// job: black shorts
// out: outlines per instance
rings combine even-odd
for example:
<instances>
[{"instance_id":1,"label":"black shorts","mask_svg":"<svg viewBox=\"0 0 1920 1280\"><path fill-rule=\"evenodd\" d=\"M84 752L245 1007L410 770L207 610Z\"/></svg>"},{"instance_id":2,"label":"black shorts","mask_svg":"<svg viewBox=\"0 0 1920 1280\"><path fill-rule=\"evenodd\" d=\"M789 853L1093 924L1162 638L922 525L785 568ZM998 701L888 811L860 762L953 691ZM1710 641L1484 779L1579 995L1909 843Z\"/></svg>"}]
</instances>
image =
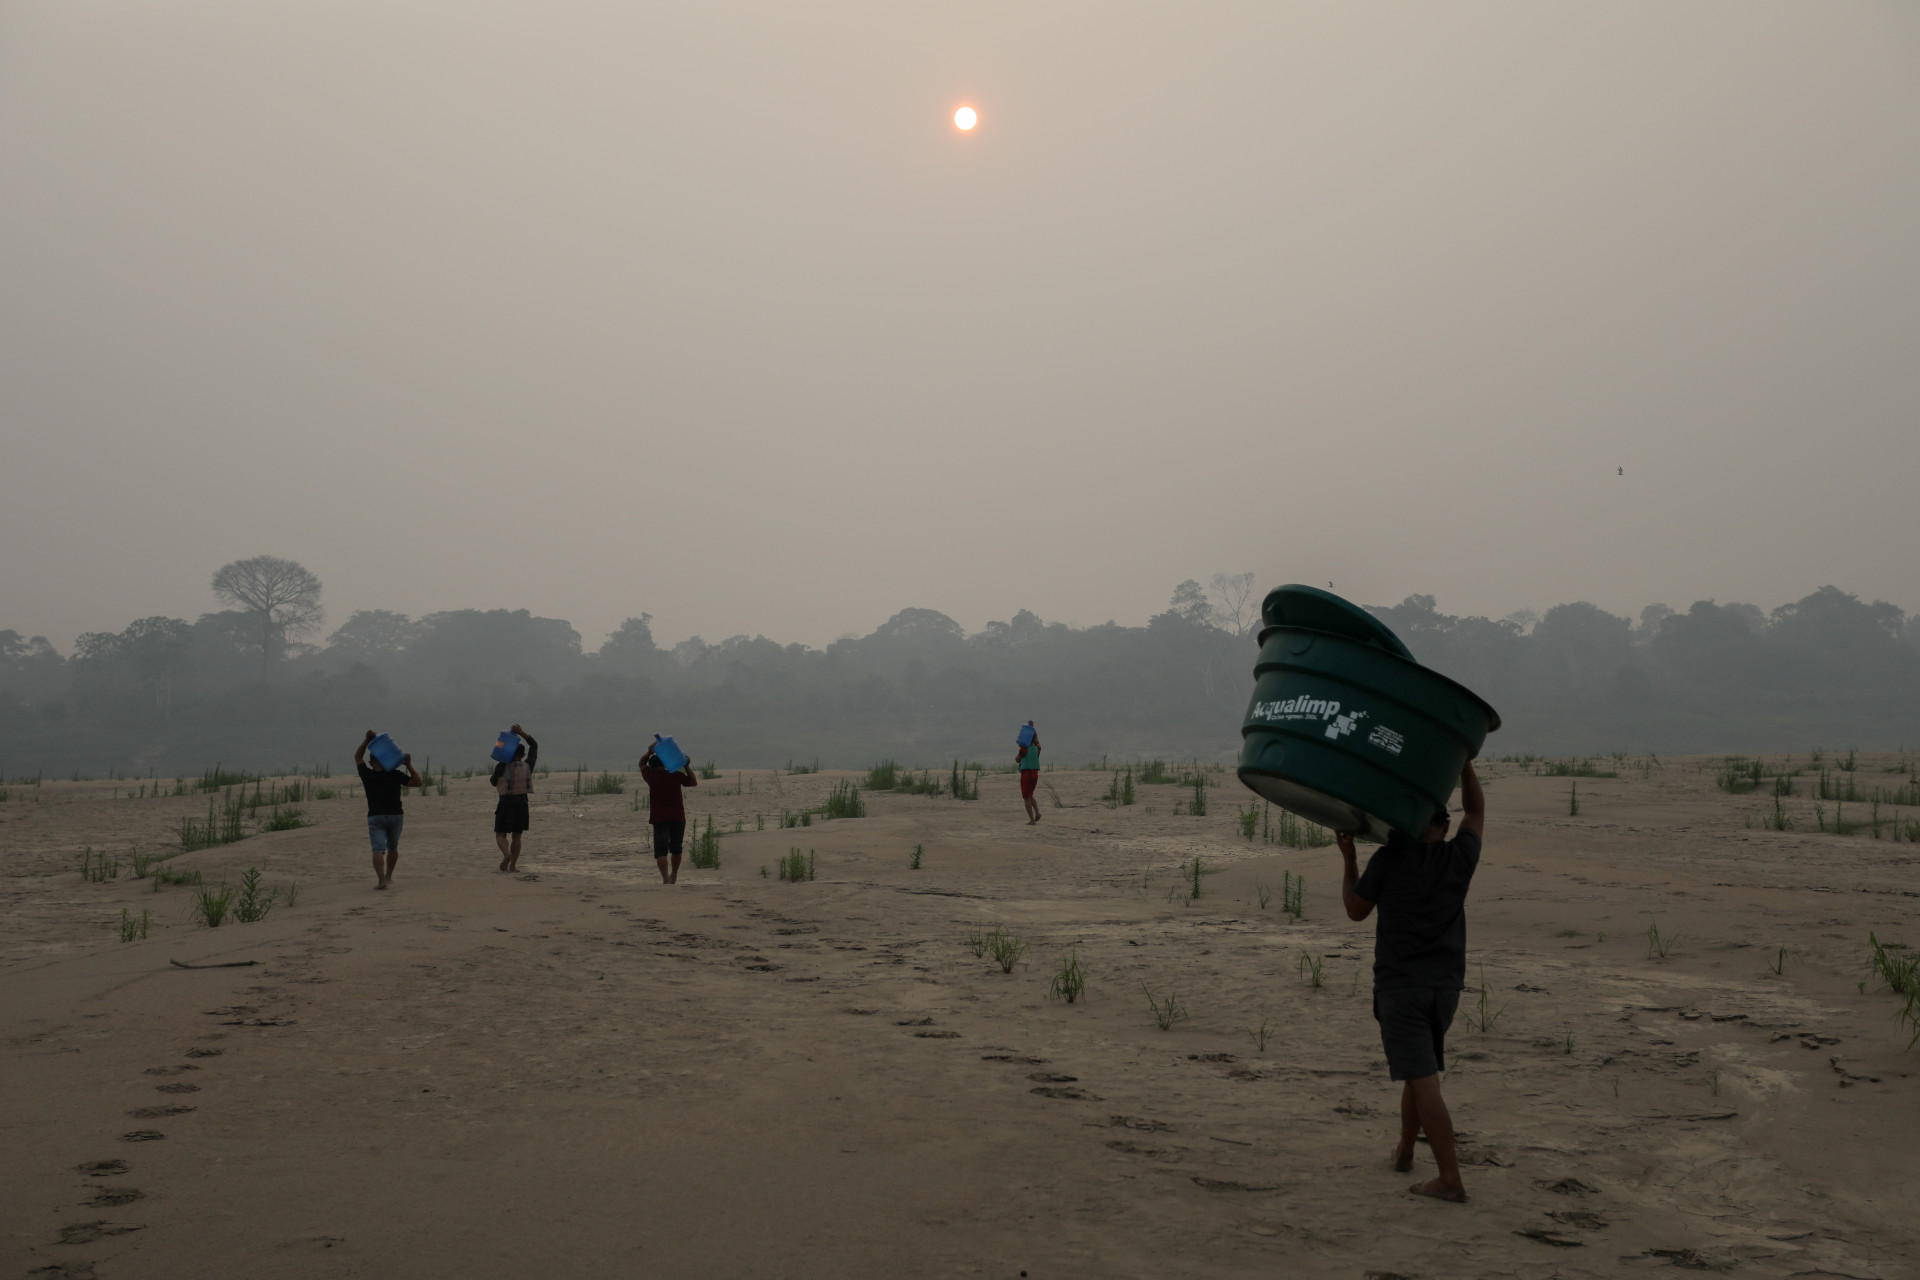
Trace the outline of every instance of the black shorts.
<instances>
[{"instance_id":1,"label":"black shorts","mask_svg":"<svg viewBox=\"0 0 1920 1280\"><path fill-rule=\"evenodd\" d=\"M1458 988L1375 988L1372 1004L1393 1081L1407 1081L1437 1075L1445 1070L1444 1039L1456 1011L1460 996Z\"/></svg>"},{"instance_id":2,"label":"black shorts","mask_svg":"<svg viewBox=\"0 0 1920 1280\"><path fill-rule=\"evenodd\" d=\"M687 825L686 820L668 820L651 823L653 830L654 854L655 858L680 857Z\"/></svg>"},{"instance_id":3,"label":"black shorts","mask_svg":"<svg viewBox=\"0 0 1920 1280\"><path fill-rule=\"evenodd\" d=\"M494 832L501 834L525 832L529 827L529 807L527 795L504 795L497 800Z\"/></svg>"}]
</instances>

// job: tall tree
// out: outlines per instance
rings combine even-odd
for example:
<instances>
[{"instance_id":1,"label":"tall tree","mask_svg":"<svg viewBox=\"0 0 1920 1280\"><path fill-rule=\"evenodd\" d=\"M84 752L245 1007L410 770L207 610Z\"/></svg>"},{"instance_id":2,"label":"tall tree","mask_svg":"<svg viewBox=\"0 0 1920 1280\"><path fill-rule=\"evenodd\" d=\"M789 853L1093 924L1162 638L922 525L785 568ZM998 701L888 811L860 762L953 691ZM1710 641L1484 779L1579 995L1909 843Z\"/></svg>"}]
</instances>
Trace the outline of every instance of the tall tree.
<instances>
[{"instance_id":1,"label":"tall tree","mask_svg":"<svg viewBox=\"0 0 1920 1280\"><path fill-rule=\"evenodd\" d=\"M322 619L320 579L299 563L271 556L258 556L226 564L214 573L211 586L217 598L251 617L262 641L262 676L269 675L286 637L315 631Z\"/></svg>"}]
</instances>

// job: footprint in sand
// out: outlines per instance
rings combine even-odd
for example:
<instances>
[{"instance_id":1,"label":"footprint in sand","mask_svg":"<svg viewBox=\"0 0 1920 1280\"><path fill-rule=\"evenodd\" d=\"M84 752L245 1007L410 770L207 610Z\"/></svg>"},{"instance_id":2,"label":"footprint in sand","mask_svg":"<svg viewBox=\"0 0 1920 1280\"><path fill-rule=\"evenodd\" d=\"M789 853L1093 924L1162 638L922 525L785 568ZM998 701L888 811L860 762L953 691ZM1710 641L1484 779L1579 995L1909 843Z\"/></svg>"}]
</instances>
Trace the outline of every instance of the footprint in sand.
<instances>
[{"instance_id":1,"label":"footprint in sand","mask_svg":"<svg viewBox=\"0 0 1920 1280\"><path fill-rule=\"evenodd\" d=\"M87 1202L91 1207L118 1207L144 1198L144 1192L133 1188L104 1188L92 1199Z\"/></svg>"},{"instance_id":2,"label":"footprint in sand","mask_svg":"<svg viewBox=\"0 0 1920 1280\"><path fill-rule=\"evenodd\" d=\"M112 1224L102 1220L68 1225L60 1228L60 1245L79 1244L146 1229L143 1225L128 1225Z\"/></svg>"},{"instance_id":3,"label":"footprint in sand","mask_svg":"<svg viewBox=\"0 0 1920 1280\"><path fill-rule=\"evenodd\" d=\"M191 1105L172 1104L137 1108L126 1113L130 1118L147 1119L164 1118L194 1112L197 1108Z\"/></svg>"},{"instance_id":4,"label":"footprint in sand","mask_svg":"<svg viewBox=\"0 0 1920 1280\"><path fill-rule=\"evenodd\" d=\"M1028 1078L1033 1081L1043 1083L1077 1083L1077 1077L1065 1074L1046 1072L1034 1072L1029 1074Z\"/></svg>"},{"instance_id":5,"label":"footprint in sand","mask_svg":"<svg viewBox=\"0 0 1920 1280\"><path fill-rule=\"evenodd\" d=\"M1036 1086L1029 1092L1044 1097L1063 1100L1105 1100L1099 1095L1094 1095L1078 1088L1059 1086Z\"/></svg>"},{"instance_id":6,"label":"footprint in sand","mask_svg":"<svg viewBox=\"0 0 1920 1280\"><path fill-rule=\"evenodd\" d=\"M188 1064L151 1067L145 1069L144 1074L159 1076L168 1076L181 1074L186 1072L200 1070L197 1066Z\"/></svg>"},{"instance_id":7,"label":"footprint in sand","mask_svg":"<svg viewBox=\"0 0 1920 1280\"><path fill-rule=\"evenodd\" d=\"M120 1140L128 1142L143 1142L163 1140L166 1136L162 1132L150 1129L138 1129L122 1134Z\"/></svg>"},{"instance_id":8,"label":"footprint in sand","mask_svg":"<svg viewBox=\"0 0 1920 1280\"><path fill-rule=\"evenodd\" d=\"M221 1056L225 1050L218 1048L192 1048L186 1051L186 1056L190 1058L202 1058Z\"/></svg>"},{"instance_id":9,"label":"footprint in sand","mask_svg":"<svg viewBox=\"0 0 1920 1280\"><path fill-rule=\"evenodd\" d=\"M196 1092L200 1091L200 1086L190 1083L178 1082L155 1086L158 1092L173 1094L179 1094Z\"/></svg>"},{"instance_id":10,"label":"footprint in sand","mask_svg":"<svg viewBox=\"0 0 1920 1280\"><path fill-rule=\"evenodd\" d=\"M75 1167L76 1171L87 1177L99 1177L125 1174L130 1170L128 1165L124 1160L112 1159L84 1163Z\"/></svg>"}]
</instances>

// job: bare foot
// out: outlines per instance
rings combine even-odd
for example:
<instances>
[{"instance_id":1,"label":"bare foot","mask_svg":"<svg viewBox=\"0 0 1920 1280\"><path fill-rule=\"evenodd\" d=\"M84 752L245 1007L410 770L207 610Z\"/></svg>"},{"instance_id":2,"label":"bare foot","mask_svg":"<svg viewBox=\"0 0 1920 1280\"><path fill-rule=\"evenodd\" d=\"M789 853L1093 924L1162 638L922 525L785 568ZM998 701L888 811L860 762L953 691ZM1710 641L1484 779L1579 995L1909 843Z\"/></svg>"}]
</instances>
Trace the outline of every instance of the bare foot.
<instances>
[{"instance_id":1,"label":"bare foot","mask_svg":"<svg viewBox=\"0 0 1920 1280\"><path fill-rule=\"evenodd\" d=\"M385 890L388 886L386 880L382 880L376 883L376 890Z\"/></svg>"},{"instance_id":2,"label":"bare foot","mask_svg":"<svg viewBox=\"0 0 1920 1280\"><path fill-rule=\"evenodd\" d=\"M508 860L504 857L499 864L499 870L504 872L509 870Z\"/></svg>"},{"instance_id":3,"label":"bare foot","mask_svg":"<svg viewBox=\"0 0 1920 1280\"><path fill-rule=\"evenodd\" d=\"M1447 1187L1440 1178L1436 1178L1427 1182L1414 1185L1408 1189L1413 1194L1429 1197L1452 1203L1466 1203L1469 1199L1462 1186Z\"/></svg>"},{"instance_id":4,"label":"bare foot","mask_svg":"<svg viewBox=\"0 0 1920 1280\"><path fill-rule=\"evenodd\" d=\"M1391 1155L1392 1170L1402 1173L1411 1171L1413 1166L1413 1147L1409 1146L1396 1146Z\"/></svg>"}]
</instances>

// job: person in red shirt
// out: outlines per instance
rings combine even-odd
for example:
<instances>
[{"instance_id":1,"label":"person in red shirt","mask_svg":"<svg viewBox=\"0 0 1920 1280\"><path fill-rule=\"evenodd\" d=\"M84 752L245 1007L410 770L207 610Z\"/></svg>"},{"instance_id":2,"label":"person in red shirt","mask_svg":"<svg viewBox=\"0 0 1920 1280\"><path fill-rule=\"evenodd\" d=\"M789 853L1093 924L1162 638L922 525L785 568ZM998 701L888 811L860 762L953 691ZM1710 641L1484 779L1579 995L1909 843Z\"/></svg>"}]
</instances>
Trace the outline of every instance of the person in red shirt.
<instances>
[{"instance_id":1,"label":"person in red shirt","mask_svg":"<svg viewBox=\"0 0 1920 1280\"><path fill-rule=\"evenodd\" d=\"M650 747L639 763L642 779L649 788L649 803L655 859L664 884L675 884L681 863L683 843L687 824L683 799L683 788L697 787L698 781L690 760L678 771L668 772Z\"/></svg>"}]
</instances>

